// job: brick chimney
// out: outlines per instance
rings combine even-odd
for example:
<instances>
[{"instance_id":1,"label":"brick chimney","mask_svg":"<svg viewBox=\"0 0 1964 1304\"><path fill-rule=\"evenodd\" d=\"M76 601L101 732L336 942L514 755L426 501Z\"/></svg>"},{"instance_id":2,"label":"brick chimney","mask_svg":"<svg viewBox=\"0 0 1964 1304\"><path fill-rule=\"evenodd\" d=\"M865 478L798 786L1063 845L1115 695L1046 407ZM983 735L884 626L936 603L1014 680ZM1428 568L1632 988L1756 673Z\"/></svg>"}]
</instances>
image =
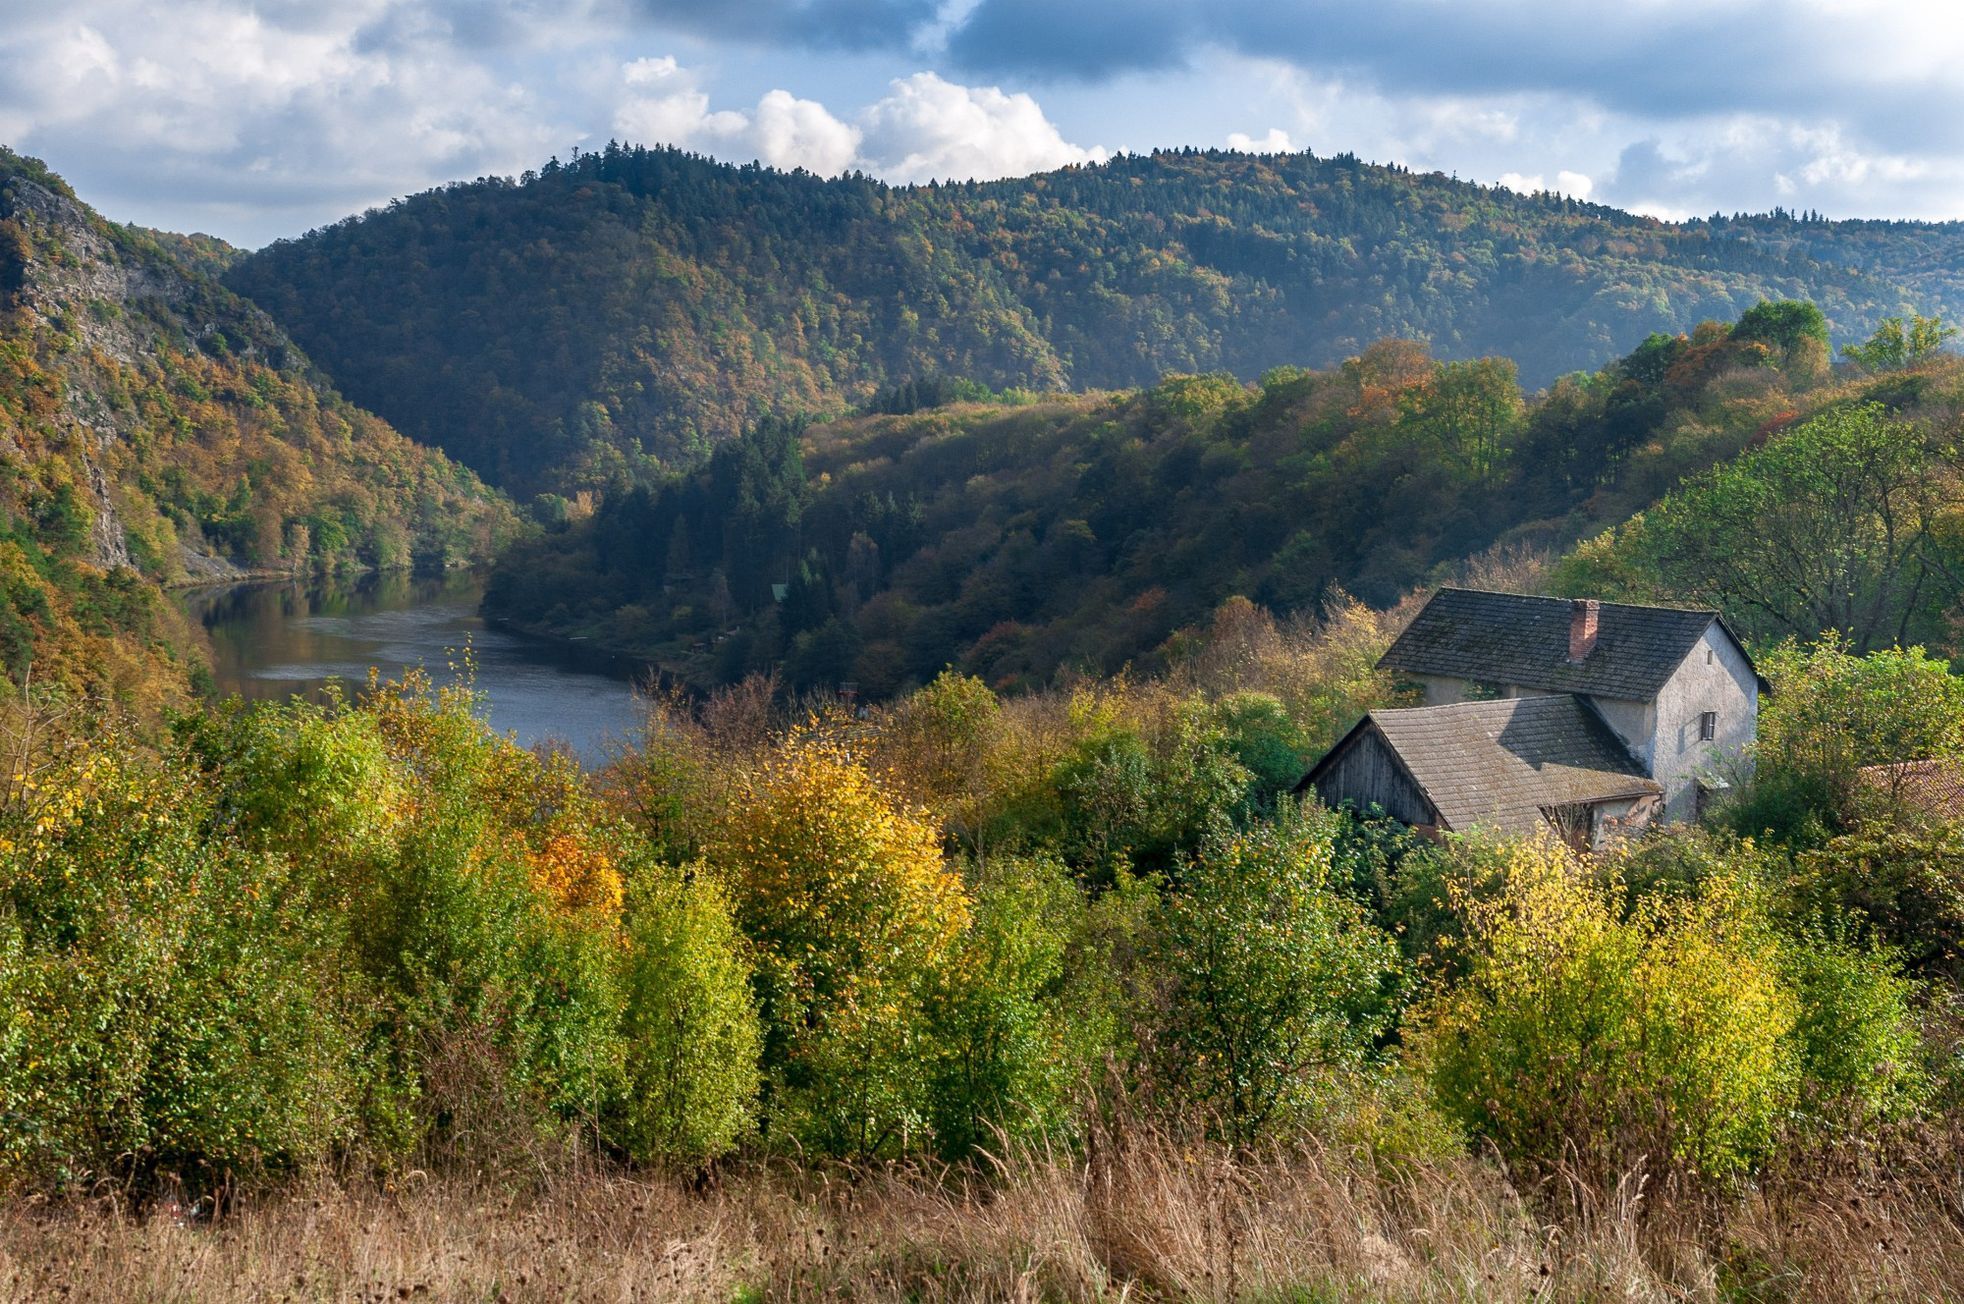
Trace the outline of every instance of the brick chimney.
<instances>
[{"instance_id":1,"label":"brick chimney","mask_svg":"<svg viewBox=\"0 0 1964 1304\"><path fill-rule=\"evenodd\" d=\"M1598 638L1600 603L1597 599L1573 599L1571 605L1568 663L1578 664L1584 661L1596 645Z\"/></svg>"}]
</instances>

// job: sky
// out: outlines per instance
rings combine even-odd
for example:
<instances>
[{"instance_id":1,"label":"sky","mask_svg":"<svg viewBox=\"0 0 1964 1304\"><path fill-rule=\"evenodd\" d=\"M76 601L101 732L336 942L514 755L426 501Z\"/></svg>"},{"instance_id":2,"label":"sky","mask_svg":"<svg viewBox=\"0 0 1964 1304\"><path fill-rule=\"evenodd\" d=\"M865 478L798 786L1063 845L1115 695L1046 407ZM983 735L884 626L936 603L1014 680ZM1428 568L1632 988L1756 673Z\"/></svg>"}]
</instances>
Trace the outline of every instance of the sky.
<instances>
[{"instance_id":1,"label":"sky","mask_svg":"<svg viewBox=\"0 0 1964 1304\"><path fill-rule=\"evenodd\" d=\"M896 182L1013 176L1162 146L1354 154L1523 190L1546 188L1668 218L1786 206L1841 217L1964 218L1964 6L1890 0L1398 0L509 0L0 0L0 143L44 159L107 217L258 245L450 180L510 174L617 139L830 174L855 169Z\"/></svg>"}]
</instances>

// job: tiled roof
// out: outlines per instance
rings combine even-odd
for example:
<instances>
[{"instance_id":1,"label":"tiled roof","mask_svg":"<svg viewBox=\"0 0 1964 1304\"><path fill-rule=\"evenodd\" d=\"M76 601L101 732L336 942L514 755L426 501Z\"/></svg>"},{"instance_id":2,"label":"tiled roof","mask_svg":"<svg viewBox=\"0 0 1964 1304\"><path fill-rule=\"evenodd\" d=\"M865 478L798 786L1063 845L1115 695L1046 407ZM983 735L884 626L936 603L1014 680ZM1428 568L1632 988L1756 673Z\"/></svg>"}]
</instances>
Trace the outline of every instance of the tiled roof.
<instances>
[{"instance_id":1,"label":"tiled roof","mask_svg":"<svg viewBox=\"0 0 1964 1304\"><path fill-rule=\"evenodd\" d=\"M1371 712L1366 725L1375 725L1449 828L1464 832L1478 823L1508 833L1529 833L1540 827L1544 808L1661 793L1660 786L1644 774L1638 762L1596 712L1573 695L1555 695Z\"/></svg>"},{"instance_id":2,"label":"tiled roof","mask_svg":"<svg viewBox=\"0 0 1964 1304\"><path fill-rule=\"evenodd\" d=\"M1713 611L1601 603L1596 646L1580 664L1567 661L1572 604L1569 600L1443 587L1381 658L1384 668L1410 673L1448 676L1497 685L1516 685L1554 693L1573 693L1635 701L1652 700L1717 617Z\"/></svg>"},{"instance_id":3,"label":"tiled roof","mask_svg":"<svg viewBox=\"0 0 1964 1304\"><path fill-rule=\"evenodd\" d=\"M1879 798L1894 800L1927 814L1948 818L1964 816L1964 762L1948 759L1931 759L1865 766L1858 771L1857 780L1862 790Z\"/></svg>"}]
</instances>

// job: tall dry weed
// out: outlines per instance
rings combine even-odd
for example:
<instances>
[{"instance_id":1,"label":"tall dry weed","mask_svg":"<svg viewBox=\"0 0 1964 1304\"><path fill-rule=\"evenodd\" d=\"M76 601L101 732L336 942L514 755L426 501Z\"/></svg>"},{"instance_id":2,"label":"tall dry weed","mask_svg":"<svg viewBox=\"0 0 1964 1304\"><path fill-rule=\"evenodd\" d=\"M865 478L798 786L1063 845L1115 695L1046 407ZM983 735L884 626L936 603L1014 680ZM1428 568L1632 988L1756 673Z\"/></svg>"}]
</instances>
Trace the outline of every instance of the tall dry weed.
<instances>
[{"instance_id":1,"label":"tall dry weed","mask_svg":"<svg viewBox=\"0 0 1964 1304\"><path fill-rule=\"evenodd\" d=\"M140 1212L112 1200L59 1207L17 1203L0 1212L0 1300L639 1300L1026 1301L1053 1300L1926 1300L1964 1297L1963 1145L1956 1133L1923 1129L1798 1155L1747 1190L1722 1195L1628 1179L1601 1190L1573 1180L1524 1195L1494 1162L1469 1158L1388 1170L1309 1139L1250 1153L1132 1125L1102 1131L1082 1150L1020 1145L981 1167L738 1165L711 1183L574 1172L518 1187L412 1175L388 1187L309 1179L211 1220L165 1203Z\"/></svg>"}]
</instances>

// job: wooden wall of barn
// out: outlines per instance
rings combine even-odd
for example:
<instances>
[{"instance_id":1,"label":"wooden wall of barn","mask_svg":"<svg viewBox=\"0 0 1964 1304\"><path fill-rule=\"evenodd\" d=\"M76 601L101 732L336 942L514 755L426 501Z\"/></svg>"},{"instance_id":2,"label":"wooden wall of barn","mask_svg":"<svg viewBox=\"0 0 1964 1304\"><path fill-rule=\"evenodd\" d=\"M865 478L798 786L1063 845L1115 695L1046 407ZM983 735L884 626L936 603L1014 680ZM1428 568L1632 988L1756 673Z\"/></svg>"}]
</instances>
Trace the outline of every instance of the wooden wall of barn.
<instances>
[{"instance_id":1,"label":"wooden wall of barn","mask_svg":"<svg viewBox=\"0 0 1964 1304\"><path fill-rule=\"evenodd\" d=\"M1439 821L1435 809L1397 764L1383 736L1372 726L1357 734L1343 751L1332 757L1314 785L1323 804L1334 807L1348 802L1363 811L1375 804L1395 818L1409 825L1430 826Z\"/></svg>"}]
</instances>

